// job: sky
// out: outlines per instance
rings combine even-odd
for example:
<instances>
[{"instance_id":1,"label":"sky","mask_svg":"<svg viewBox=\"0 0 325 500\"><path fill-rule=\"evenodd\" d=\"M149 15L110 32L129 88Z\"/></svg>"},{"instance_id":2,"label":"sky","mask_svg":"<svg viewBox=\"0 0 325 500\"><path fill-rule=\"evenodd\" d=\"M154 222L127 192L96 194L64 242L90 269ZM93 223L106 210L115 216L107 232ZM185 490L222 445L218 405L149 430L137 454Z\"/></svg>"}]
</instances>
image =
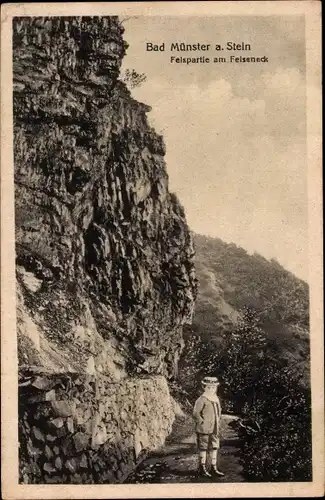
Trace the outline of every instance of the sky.
<instances>
[{"instance_id":1,"label":"sky","mask_svg":"<svg viewBox=\"0 0 325 500\"><path fill-rule=\"evenodd\" d=\"M244 248L250 253L256 252L267 258L273 258L301 279L308 280L308 239L306 140L305 63L304 18L300 16L236 17L140 17L124 19L125 40L130 44L121 70L128 68L146 74L147 80L132 92L134 97L152 107L147 117L157 132L163 134L167 150L165 159L169 178L169 189L177 194L185 209L189 226L194 232L220 238ZM170 56L230 56L228 52L173 53L169 50L171 42L224 44L228 41L251 44L251 52L231 52L236 56L268 56L268 63L246 64L224 63L190 65L170 63ZM165 41L165 52L146 51L146 42L162 45Z\"/></svg>"}]
</instances>

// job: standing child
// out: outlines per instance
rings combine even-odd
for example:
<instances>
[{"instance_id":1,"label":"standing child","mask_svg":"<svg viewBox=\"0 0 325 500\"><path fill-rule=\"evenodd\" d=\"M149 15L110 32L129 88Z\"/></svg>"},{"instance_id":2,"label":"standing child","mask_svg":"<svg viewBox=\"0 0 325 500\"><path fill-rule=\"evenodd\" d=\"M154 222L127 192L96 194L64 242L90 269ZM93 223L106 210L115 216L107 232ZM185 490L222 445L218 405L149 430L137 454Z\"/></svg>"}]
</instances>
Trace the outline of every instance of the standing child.
<instances>
[{"instance_id":1,"label":"standing child","mask_svg":"<svg viewBox=\"0 0 325 500\"><path fill-rule=\"evenodd\" d=\"M219 399L217 395L217 390L219 383L217 377L205 377L202 382L204 392L196 401L193 412L193 416L196 423L196 429L200 463L199 470L199 474L205 477L221 476L225 475L217 469L217 460L218 450L220 446L220 433L221 407ZM211 455L212 474L207 470L206 466L207 452L209 451Z\"/></svg>"}]
</instances>

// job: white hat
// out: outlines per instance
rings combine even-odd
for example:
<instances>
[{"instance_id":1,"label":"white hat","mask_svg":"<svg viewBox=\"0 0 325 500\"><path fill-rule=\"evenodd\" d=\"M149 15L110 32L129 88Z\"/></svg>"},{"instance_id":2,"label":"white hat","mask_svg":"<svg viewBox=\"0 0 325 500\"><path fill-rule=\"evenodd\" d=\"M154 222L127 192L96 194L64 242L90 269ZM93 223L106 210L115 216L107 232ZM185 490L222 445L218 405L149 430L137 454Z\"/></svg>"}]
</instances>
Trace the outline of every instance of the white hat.
<instances>
[{"instance_id":1,"label":"white hat","mask_svg":"<svg viewBox=\"0 0 325 500\"><path fill-rule=\"evenodd\" d=\"M204 379L202 381L202 385L205 386L209 386L207 385L214 386L218 386L220 384L217 378L218 377L204 377Z\"/></svg>"}]
</instances>

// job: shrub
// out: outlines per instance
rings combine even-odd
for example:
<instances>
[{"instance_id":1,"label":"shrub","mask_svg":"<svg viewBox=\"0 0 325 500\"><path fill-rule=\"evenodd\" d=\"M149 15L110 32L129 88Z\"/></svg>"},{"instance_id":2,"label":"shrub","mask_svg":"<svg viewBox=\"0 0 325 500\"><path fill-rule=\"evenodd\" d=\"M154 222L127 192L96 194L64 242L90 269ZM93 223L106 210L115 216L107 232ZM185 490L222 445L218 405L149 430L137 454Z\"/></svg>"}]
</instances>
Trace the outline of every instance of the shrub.
<instances>
[{"instance_id":1,"label":"shrub","mask_svg":"<svg viewBox=\"0 0 325 500\"><path fill-rule=\"evenodd\" d=\"M129 89L133 89L134 88L139 87L145 82L147 77L144 73L138 73L136 70L132 69L126 69L121 75L121 80L126 84Z\"/></svg>"}]
</instances>

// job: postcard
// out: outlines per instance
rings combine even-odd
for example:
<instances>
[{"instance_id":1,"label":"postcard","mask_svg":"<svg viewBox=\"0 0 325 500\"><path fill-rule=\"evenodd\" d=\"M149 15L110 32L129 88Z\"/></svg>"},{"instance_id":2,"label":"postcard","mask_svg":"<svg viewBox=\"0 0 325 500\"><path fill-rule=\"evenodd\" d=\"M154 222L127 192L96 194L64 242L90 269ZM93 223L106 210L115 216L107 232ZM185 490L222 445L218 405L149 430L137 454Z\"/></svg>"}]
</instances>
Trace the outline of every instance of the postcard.
<instances>
[{"instance_id":1,"label":"postcard","mask_svg":"<svg viewBox=\"0 0 325 500\"><path fill-rule=\"evenodd\" d=\"M323 329L320 2L235 2L135 2L6 4L2 10L1 75L2 155L1 167L2 487L4 499L187 498L323 496L324 490L324 361Z\"/></svg>"}]
</instances>

